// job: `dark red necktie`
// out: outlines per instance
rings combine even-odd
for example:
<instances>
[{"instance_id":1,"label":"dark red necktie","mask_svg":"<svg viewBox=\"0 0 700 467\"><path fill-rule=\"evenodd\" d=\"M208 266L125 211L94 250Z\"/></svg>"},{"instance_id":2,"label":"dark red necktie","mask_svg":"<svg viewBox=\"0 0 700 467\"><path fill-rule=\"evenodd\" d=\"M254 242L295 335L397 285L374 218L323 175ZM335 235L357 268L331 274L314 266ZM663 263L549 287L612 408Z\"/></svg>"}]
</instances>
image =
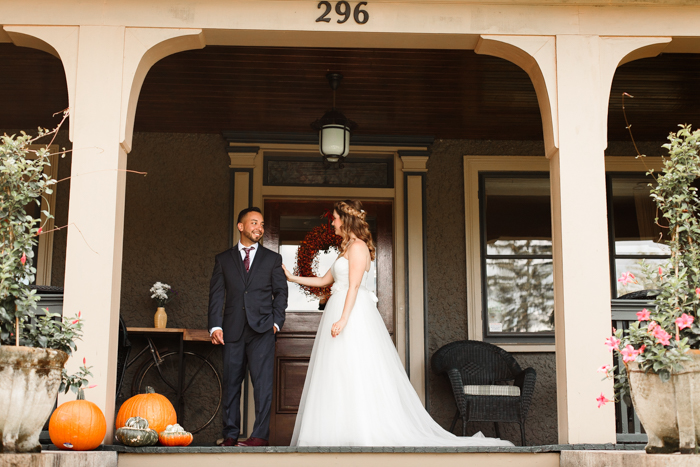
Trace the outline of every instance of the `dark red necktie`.
<instances>
[{"instance_id":1,"label":"dark red necktie","mask_svg":"<svg viewBox=\"0 0 700 467\"><path fill-rule=\"evenodd\" d=\"M249 272L250 264L250 251L255 249L253 248L255 247L251 247L242 249L245 251L245 257L243 261L244 267L245 265L246 272Z\"/></svg>"}]
</instances>

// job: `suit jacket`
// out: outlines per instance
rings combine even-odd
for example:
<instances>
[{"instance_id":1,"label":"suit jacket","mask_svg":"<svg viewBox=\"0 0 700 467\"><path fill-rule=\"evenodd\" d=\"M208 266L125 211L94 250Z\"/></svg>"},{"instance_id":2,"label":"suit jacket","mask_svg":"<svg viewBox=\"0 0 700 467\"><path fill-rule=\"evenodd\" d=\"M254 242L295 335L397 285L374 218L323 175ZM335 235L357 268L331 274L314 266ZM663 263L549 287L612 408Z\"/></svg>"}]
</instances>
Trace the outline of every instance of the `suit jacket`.
<instances>
[{"instance_id":1,"label":"suit jacket","mask_svg":"<svg viewBox=\"0 0 700 467\"><path fill-rule=\"evenodd\" d=\"M222 327L225 342L235 342L241 338L246 321L254 331L261 333L269 331L276 323L281 330L285 320L285 311L287 307L288 289L286 278L282 269L282 256L258 244L256 253L248 273L246 271L237 246L217 255L210 285L208 320L208 328Z\"/></svg>"}]
</instances>

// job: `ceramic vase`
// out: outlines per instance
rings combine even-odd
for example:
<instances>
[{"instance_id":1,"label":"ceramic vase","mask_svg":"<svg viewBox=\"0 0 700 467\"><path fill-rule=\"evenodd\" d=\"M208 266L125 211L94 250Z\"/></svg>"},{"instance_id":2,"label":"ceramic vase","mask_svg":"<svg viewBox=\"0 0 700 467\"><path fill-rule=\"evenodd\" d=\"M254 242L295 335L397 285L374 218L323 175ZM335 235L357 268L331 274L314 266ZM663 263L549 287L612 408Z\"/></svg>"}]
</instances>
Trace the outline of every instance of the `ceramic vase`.
<instances>
[{"instance_id":1,"label":"ceramic vase","mask_svg":"<svg viewBox=\"0 0 700 467\"><path fill-rule=\"evenodd\" d=\"M156 312L154 316L154 327L157 328L165 328L167 323L167 315L165 311L164 307L158 307Z\"/></svg>"}]
</instances>

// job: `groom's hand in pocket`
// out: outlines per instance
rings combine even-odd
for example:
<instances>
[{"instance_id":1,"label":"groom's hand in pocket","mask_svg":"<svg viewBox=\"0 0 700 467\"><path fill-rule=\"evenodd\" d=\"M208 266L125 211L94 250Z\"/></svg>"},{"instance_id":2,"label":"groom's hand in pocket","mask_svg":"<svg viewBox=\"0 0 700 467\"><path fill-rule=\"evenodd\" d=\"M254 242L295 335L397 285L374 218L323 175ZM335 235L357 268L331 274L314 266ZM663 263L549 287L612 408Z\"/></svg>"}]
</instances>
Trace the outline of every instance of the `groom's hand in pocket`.
<instances>
[{"instance_id":1,"label":"groom's hand in pocket","mask_svg":"<svg viewBox=\"0 0 700 467\"><path fill-rule=\"evenodd\" d=\"M223 331L221 330L216 330L212 333L211 338L211 340L212 344L217 345L224 345L223 335Z\"/></svg>"}]
</instances>

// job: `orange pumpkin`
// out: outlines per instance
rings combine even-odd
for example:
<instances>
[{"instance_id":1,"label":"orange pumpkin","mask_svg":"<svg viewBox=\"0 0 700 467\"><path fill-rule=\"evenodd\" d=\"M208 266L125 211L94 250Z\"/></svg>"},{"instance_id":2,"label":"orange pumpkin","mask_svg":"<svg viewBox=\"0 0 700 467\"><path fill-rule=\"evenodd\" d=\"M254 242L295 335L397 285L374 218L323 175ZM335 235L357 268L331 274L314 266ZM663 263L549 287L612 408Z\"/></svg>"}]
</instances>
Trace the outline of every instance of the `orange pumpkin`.
<instances>
[{"instance_id":1,"label":"orange pumpkin","mask_svg":"<svg viewBox=\"0 0 700 467\"><path fill-rule=\"evenodd\" d=\"M193 441L193 435L190 433L185 431L178 423L174 425L170 425L163 431L159 433L159 442L165 446L188 446Z\"/></svg>"},{"instance_id":2,"label":"orange pumpkin","mask_svg":"<svg viewBox=\"0 0 700 467\"><path fill-rule=\"evenodd\" d=\"M140 394L132 397L125 401L120 408L116 420L116 429L123 427L129 418L138 416L147 420L150 428L158 432L164 431L167 426L175 424L177 420L176 412L173 406L165 396L155 393L152 387L146 387L146 394Z\"/></svg>"},{"instance_id":3,"label":"orange pumpkin","mask_svg":"<svg viewBox=\"0 0 700 467\"><path fill-rule=\"evenodd\" d=\"M106 421L103 413L97 405L89 401L84 400L84 394L81 388L76 401L65 402L54 411L49 422L49 433L52 443L60 449L78 451L83 451L95 449L103 442L106 432Z\"/></svg>"}]
</instances>

